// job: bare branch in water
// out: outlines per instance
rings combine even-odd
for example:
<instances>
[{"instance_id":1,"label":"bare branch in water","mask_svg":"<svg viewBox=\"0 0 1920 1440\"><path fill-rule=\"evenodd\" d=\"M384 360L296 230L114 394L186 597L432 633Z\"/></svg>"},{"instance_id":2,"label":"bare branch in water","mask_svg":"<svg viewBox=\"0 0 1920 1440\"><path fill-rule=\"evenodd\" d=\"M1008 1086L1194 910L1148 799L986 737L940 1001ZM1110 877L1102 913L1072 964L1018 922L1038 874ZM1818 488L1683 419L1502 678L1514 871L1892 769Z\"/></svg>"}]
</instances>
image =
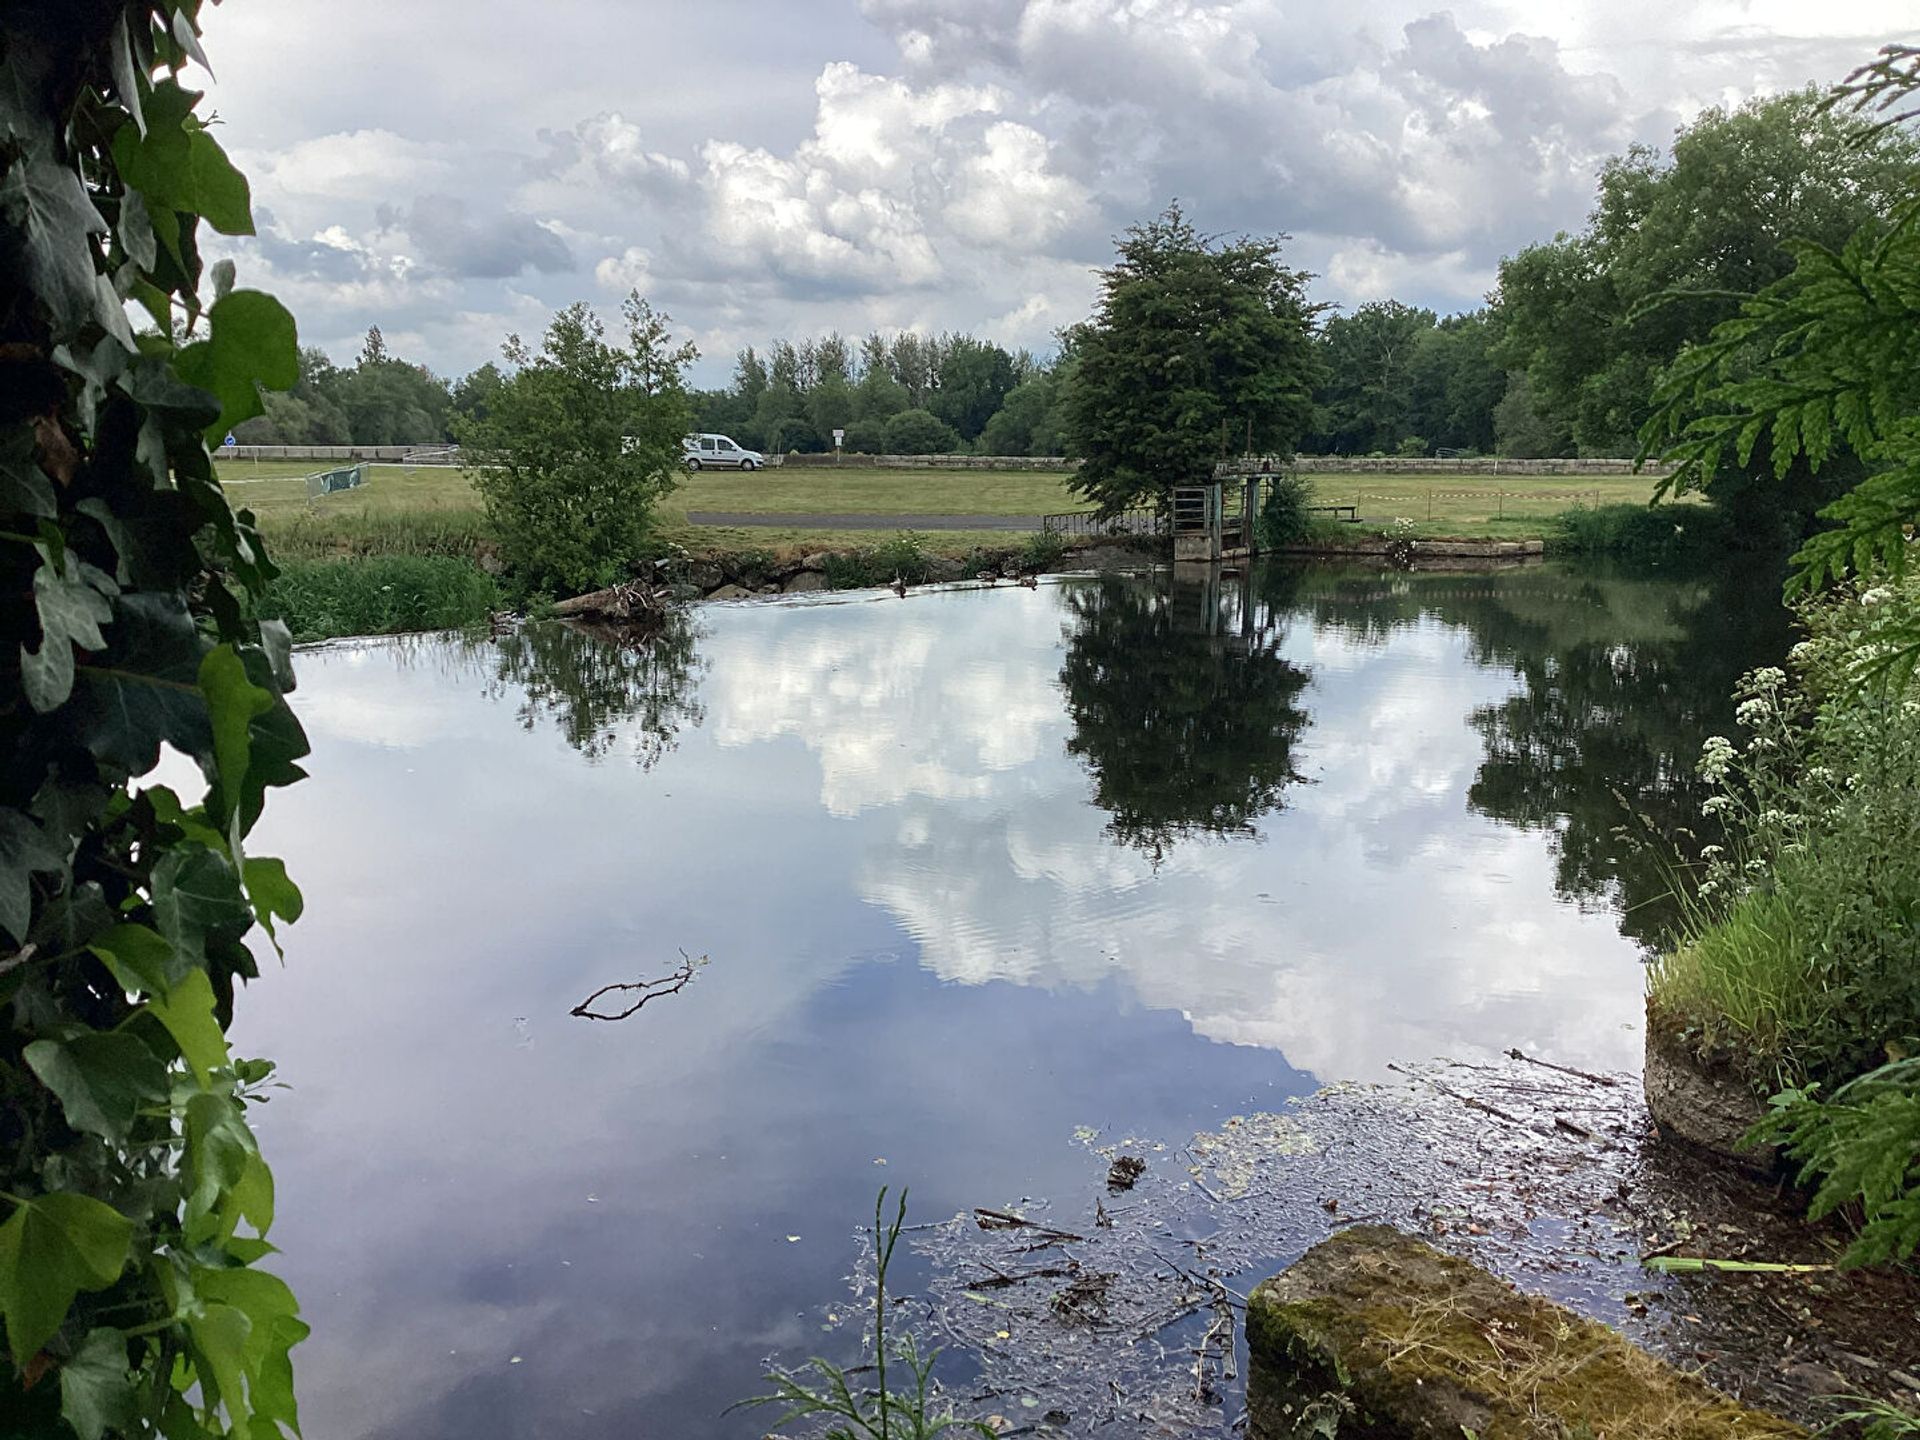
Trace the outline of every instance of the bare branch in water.
<instances>
[{"instance_id":1,"label":"bare branch in water","mask_svg":"<svg viewBox=\"0 0 1920 1440\"><path fill-rule=\"evenodd\" d=\"M653 998L679 992L690 982L698 968L707 963L708 957L690 958L683 949L681 965L666 976L639 982L619 982L601 986L568 1012L573 1016L602 1021L623 1020L638 1012ZM599 998L615 992L626 992L637 996L628 1007L615 1013L602 1013L592 1008Z\"/></svg>"}]
</instances>

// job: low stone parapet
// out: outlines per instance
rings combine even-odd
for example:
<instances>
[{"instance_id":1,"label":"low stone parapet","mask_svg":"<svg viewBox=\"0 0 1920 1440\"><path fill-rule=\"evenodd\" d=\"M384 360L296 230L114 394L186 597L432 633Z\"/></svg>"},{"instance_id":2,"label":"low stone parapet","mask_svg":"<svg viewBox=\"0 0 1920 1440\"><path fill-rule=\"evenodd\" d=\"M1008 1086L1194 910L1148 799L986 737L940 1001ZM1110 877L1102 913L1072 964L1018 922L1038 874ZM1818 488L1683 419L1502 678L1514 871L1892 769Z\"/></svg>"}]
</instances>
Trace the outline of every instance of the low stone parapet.
<instances>
[{"instance_id":1,"label":"low stone parapet","mask_svg":"<svg viewBox=\"0 0 1920 1440\"><path fill-rule=\"evenodd\" d=\"M1553 1440L1589 1435L1607 1440L1782 1440L1807 1434L1797 1425L1747 1407L1646 1353L1612 1330L1543 1299L1524 1295L1489 1273L1387 1226L1355 1226L1315 1246L1288 1270L1255 1288L1247 1310L1249 1440Z\"/></svg>"}]
</instances>

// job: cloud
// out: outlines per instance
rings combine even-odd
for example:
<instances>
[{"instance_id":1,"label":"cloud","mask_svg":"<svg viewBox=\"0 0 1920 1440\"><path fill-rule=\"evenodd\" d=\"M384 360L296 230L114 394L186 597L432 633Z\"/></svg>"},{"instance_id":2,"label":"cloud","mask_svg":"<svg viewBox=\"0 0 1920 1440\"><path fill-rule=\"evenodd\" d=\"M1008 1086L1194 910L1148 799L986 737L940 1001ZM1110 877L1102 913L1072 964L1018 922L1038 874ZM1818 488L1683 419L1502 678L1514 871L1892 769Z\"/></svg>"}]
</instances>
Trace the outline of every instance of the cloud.
<instances>
[{"instance_id":1,"label":"cloud","mask_svg":"<svg viewBox=\"0 0 1920 1440\"><path fill-rule=\"evenodd\" d=\"M444 195L429 195L415 201L404 216L387 211L390 226L405 232L424 263L443 274L465 278L508 278L529 270L558 274L575 268L573 258L564 240L551 229L525 216L506 212L475 219L465 201Z\"/></svg>"},{"instance_id":2,"label":"cloud","mask_svg":"<svg viewBox=\"0 0 1920 1440\"><path fill-rule=\"evenodd\" d=\"M1512 0L1460 0L1454 10L1384 0L845 0L767 19L767 33L743 40L728 12L677 11L661 33L667 62L647 86L588 44L558 57L517 52L512 85L486 84L485 51L453 32L445 40L476 73L472 92L426 86L402 99L349 71L365 122L342 128L343 104L251 89L215 93L232 135L274 135L257 150L231 140L276 228L255 249L271 269L299 276L308 327L331 332L375 297L507 318L580 298L582 271L601 295L638 284L673 311L711 357L701 379L718 380L734 345L815 330L903 326L987 329L1005 343L1046 347L1052 328L1084 315L1113 234L1177 196L1206 230L1292 233L1294 261L1322 275L1320 295L1351 304L1387 294L1448 309L1479 303L1503 254L1581 222L1602 160L1637 141L1659 144L1697 107L1840 72L1898 19L1890 0L1875 0L1832 22L1779 0L1704 0L1697 5L1575 0L1550 10ZM576 0L550 17L556 32L583 37L608 17L598 0ZM299 34L247 24L235 32L250 45L330 44L310 19ZM422 357L456 370L486 356L449 350Z\"/></svg>"}]
</instances>

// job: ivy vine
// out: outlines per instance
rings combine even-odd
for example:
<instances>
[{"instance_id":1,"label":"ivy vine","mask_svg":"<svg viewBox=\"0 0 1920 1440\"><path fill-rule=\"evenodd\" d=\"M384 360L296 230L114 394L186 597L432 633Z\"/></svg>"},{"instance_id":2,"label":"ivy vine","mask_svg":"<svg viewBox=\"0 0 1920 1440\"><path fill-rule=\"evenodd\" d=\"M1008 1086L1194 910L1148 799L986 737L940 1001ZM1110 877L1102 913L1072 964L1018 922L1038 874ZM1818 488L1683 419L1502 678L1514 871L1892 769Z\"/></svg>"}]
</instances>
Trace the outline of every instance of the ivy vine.
<instances>
[{"instance_id":1,"label":"ivy vine","mask_svg":"<svg viewBox=\"0 0 1920 1440\"><path fill-rule=\"evenodd\" d=\"M0 616L0 1327L5 1332L0 1434L274 1438L298 1428L288 1351L308 1333L288 1286L263 1268L275 1188L247 1119L269 1084L270 1064L234 1057L226 1041L236 985L257 973L248 933L297 918L302 901L280 862L245 849L268 790L299 779L307 742L284 697L294 683L285 628L253 619L256 597L274 573L249 512L231 509L214 473L207 441L261 410L260 387L286 388L298 377L294 318L271 296L237 287L231 262L202 266L200 235L252 233L249 191L189 80L202 67L198 0L0 0L0 571L10 599ZM205 783L186 795L150 780L165 745L196 762Z\"/></svg>"}]
</instances>

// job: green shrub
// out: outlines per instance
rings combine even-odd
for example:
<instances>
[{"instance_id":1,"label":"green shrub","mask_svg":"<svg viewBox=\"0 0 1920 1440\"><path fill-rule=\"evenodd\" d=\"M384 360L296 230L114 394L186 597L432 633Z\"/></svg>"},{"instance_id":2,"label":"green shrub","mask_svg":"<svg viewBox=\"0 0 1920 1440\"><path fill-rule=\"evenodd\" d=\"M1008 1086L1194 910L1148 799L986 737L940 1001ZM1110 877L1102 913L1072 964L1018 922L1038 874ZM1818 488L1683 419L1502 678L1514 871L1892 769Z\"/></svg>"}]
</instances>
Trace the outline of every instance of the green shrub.
<instances>
[{"instance_id":1,"label":"green shrub","mask_svg":"<svg viewBox=\"0 0 1920 1440\"><path fill-rule=\"evenodd\" d=\"M1270 549L1303 543L1312 537L1316 517L1310 510L1315 495L1310 477L1296 472L1288 472L1274 477L1271 481L1257 521L1258 538L1262 548Z\"/></svg>"},{"instance_id":2,"label":"green shrub","mask_svg":"<svg viewBox=\"0 0 1920 1440\"><path fill-rule=\"evenodd\" d=\"M495 581L470 561L447 557L388 556L365 559L291 563L269 585L258 606L261 618L283 620L299 640L457 628L485 621L502 600Z\"/></svg>"},{"instance_id":3,"label":"green shrub","mask_svg":"<svg viewBox=\"0 0 1920 1440\"><path fill-rule=\"evenodd\" d=\"M694 355L691 346L673 344L668 321L635 292L622 304L628 343L609 344L604 323L582 302L557 313L536 350L514 337L505 350L516 367L491 398L485 417L456 417L454 424L465 467L513 573L523 585L569 595L619 581L648 538L654 504L682 475L682 437L691 426L692 410L681 386L681 374Z\"/></svg>"},{"instance_id":4,"label":"green shrub","mask_svg":"<svg viewBox=\"0 0 1920 1440\"><path fill-rule=\"evenodd\" d=\"M1042 571L1050 569L1058 564L1067 552L1068 544L1062 535L1042 531L1028 536L1019 548L1018 563L1021 568L1032 571Z\"/></svg>"},{"instance_id":5,"label":"green shrub","mask_svg":"<svg viewBox=\"0 0 1920 1440\"><path fill-rule=\"evenodd\" d=\"M1725 512L1714 505L1664 506L1616 504L1600 506L1577 506L1557 516L1547 545L1554 553L1620 557L1653 564L1688 562L1736 547L1734 527Z\"/></svg>"},{"instance_id":6,"label":"green shrub","mask_svg":"<svg viewBox=\"0 0 1920 1440\"><path fill-rule=\"evenodd\" d=\"M910 531L903 531L869 551L875 573L883 577L882 583L898 578L909 584L924 583L930 572L929 557L919 536Z\"/></svg>"},{"instance_id":7,"label":"green shrub","mask_svg":"<svg viewBox=\"0 0 1920 1440\"><path fill-rule=\"evenodd\" d=\"M904 455L940 454L957 452L961 446L960 436L951 426L927 410L908 410L894 416L885 423L883 434L886 453Z\"/></svg>"}]
</instances>

